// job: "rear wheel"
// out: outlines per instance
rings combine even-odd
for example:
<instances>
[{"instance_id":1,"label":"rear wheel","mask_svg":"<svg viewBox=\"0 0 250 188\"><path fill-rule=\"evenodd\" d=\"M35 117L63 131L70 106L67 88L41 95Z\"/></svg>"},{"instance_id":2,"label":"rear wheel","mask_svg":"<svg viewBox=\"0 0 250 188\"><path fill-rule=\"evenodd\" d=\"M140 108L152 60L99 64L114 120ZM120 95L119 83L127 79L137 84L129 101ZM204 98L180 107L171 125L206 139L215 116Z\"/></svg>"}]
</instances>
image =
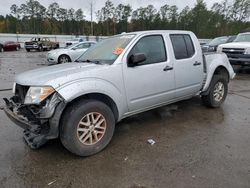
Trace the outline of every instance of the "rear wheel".
<instances>
[{"instance_id":1,"label":"rear wheel","mask_svg":"<svg viewBox=\"0 0 250 188\"><path fill-rule=\"evenodd\" d=\"M66 63L71 62L71 60L69 56L65 55L61 55L58 59L58 64Z\"/></svg>"},{"instance_id":2,"label":"rear wheel","mask_svg":"<svg viewBox=\"0 0 250 188\"><path fill-rule=\"evenodd\" d=\"M104 149L108 144L113 136L115 125L115 119L113 114L110 108L105 104L99 101L93 100L82 100L69 107L64 114L62 121L60 136L61 141L64 146L71 152L77 155L82 156L89 156L97 153Z\"/></svg>"},{"instance_id":3,"label":"rear wheel","mask_svg":"<svg viewBox=\"0 0 250 188\"><path fill-rule=\"evenodd\" d=\"M4 52L4 48L2 47L0 47L0 52Z\"/></svg>"},{"instance_id":4,"label":"rear wheel","mask_svg":"<svg viewBox=\"0 0 250 188\"><path fill-rule=\"evenodd\" d=\"M30 49L26 49L27 52L30 52Z\"/></svg>"},{"instance_id":5,"label":"rear wheel","mask_svg":"<svg viewBox=\"0 0 250 188\"><path fill-rule=\"evenodd\" d=\"M16 48L16 51L19 51L20 49L20 47L18 45Z\"/></svg>"},{"instance_id":6,"label":"rear wheel","mask_svg":"<svg viewBox=\"0 0 250 188\"><path fill-rule=\"evenodd\" d=\"M208 94L203 96L202 95L202 100L205 105L209 107L215 108L220 106L225 100L228 92L228 82L226 78L222 75L214 75L211 81Z\"/></svg>"}]
</instances>

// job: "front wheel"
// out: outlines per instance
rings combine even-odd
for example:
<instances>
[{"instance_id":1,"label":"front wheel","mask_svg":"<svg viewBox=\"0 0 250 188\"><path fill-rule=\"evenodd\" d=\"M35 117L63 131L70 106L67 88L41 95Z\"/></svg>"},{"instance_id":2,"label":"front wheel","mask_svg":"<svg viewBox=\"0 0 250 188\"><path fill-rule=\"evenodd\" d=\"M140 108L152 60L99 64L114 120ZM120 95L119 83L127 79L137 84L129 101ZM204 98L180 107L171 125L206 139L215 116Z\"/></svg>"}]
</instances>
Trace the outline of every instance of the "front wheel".
<instances>
[{"instance_id":1,"label":"front wheel","mask_svg":"<svg viewBox=\"0 0 250 188\"><path fill-rule=\"evenodd\" d=\"M43 46L41 44L38 49L38 51L42 52L43 50Z\"/></svg>"},{"instance_id":2,"label":"front wheel","mask_svg":"<svg viewBox=\"0 0 250 188\"><path fill-rule=\"evenodd\" d=\"M69 56L65 55L61 55L58 59L58 64L61 64L71 62L71 60Z\"/></svg>"},{"instance_id":3,"label":"front wheel","mask_svg":"<svg viewBox=\"0 0 250 188\"><path fill-rule=\"evenodd\" d=\"M110 142L114 132L115 126L115 119L112 110L105 104L99 101L93 100L81 100L68 108L65 112L62 121L60 136L61 141L65 148L66 148L71 152L77 155L82 156L89 156L97 153L104 149L108 144Z\"/></svg>"},{"instance_id":4,"label":"front wheel","mask_svg":"<svg viewBox=\"0 0 250 188\"><path fill-rule=\"evenodd\" d=\"M220 107L221 104L225 101L228 91L228 83L226 78L221 75L214 75L211 81L208 94L203 96L202 95L202 100L205 105L209 107L215 108Z\"/></svg>"}]
</instances>

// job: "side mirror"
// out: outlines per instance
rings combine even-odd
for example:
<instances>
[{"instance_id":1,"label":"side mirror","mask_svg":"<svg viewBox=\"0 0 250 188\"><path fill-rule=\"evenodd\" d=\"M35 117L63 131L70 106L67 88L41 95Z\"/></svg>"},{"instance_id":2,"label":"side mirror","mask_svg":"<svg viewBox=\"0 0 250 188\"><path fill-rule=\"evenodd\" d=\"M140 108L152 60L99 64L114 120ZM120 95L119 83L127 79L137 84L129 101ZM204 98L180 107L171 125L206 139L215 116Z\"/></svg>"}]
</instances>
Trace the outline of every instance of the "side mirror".
<instances>
[{"instance_id":1,"label":"side mirror","mask_svg":"<svg viewBox=\"0 0 250 188\"><path fill-rule=\"evenodd\" d=\"M131 55L128 60L128 66L131 67L137 66L137 64L146 60L146 55L143 53L138 53Z\"/></svg>"},{"instance_id":2,"label":"side mirror","mask_svg":"<svg viewBox=\"0 0 250 188\"><path fill-rule=\"evenodd\" d=\"M72 48L72 50L76 50L78 48Z\"/></svg>"}]
</instances>

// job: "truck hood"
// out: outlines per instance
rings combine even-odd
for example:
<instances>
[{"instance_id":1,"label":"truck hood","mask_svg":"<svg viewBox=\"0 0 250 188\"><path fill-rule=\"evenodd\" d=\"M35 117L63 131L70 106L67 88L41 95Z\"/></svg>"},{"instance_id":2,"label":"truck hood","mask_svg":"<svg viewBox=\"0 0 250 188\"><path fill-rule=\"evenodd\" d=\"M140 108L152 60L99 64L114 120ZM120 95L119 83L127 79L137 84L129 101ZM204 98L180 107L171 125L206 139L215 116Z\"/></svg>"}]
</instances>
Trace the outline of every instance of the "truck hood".
<instances>
[{"instance_id":1,"label":"truck hood","mask_svg":"<svg viewBox=\"0 0 250 188\"><path fill-rule=\"evenodd\" d=\"M220 47L225 48L250 48L250 42L232 42L234 43L229 43L220 45Z\"/></svg>"},{"instance_id":2,"label":"truck hood","mask_svg":"<svg viewBox=\"0 0 250 188\"><path fill-rule=\"evenodd\" d=\"M91 77L97 77L98 79L98 75L102 75L103 72L108 72L104 70L107 69L111 66L109 65L98 64L88 63L67 63L63 64L41 68L25 72L16 76L15 81L17 83L21 85L30 86L51 86L56 89L57 88L69 82L73 82L77 80L90 78Z\"/></svg>"}]
</instances>

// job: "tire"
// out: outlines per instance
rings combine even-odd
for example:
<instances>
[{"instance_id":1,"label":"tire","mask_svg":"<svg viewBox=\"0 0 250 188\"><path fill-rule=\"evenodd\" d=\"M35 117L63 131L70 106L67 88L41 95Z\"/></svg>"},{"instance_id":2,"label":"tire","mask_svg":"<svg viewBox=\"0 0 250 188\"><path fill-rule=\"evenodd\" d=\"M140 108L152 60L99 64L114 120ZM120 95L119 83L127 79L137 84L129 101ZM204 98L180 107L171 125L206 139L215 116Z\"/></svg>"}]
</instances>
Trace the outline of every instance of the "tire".
<instances>
[{"instance_id":1,"label":"tire","mask_svg":"<svg viewBox=\"0 0 250 188\"><path fill-rule=\"evenodd\" d=\"M0 47L0 52L4 52L4 48L2 47Z\"/></svg>"},{"instance_id":2,"label":"tire","mask_svg":"<svg viewBox=\"0 0 250 188\"><path fill-rule=\"evenodd\" d=\"M59 56L58 60L58 64L61 64L71 62L71 60L69 56L67 55L62 55L60 56Z\"/></svg>"},{"instance_id":3,"label":"tire","mask_svg":"<svg viewBox=\"0 0 250 188\"><path fill-rule=\"evenodd\" d=\"M82 156L88 156L93 155L99 152L105 148L111 140L114 132L115 126L115 120L114 115L110 108L105 104L101 102L94 100L82 100L67 108L61 122L60 139L65 148L71 152L77 155ZM94 122L93 119L98 120L92 127L86 124L88 122ZM94 125L97 126L98 122L102 124L98 127L94 127ZM87 132L83 133L83 128ZM80 122L85 123L80 125ZM91 116L92 113L95 116ZM90 143L92 139L92 144ZM93 136L96 134L96 137Z\"/></svg>"},{"instance_id":4,"label":"tire","mask_svg":"<svg viewBox=\"0 0 250 188\"><path fill-rule=\"evenodd\" d=\"M209 91L207 95L202 96L202 100L204 104L205 105L212 108L216 108L220 107L223 102L225 101L228 91L228 82L226 78L224 76L220 75L214 75L212 79L209 87Z\"/></svg>"},{"instance_id":5,"label":"tire","mask_svg":"<svg viewBox=\"0 0 250 188\"><path fill-rule=\"evenodd\" d=\"M30 52L30 49L26 49L27 52Z\"/></svg>"},{"instance_id":6,"label":"tire","mask_svg":"<svg viewBox=\"0 0 250 188\"><path fill-rule=\"evenodd\" d=\"M40 44L37 50L40 52L44 51L42 44L41 46Z\"/></svg>"},{"instance_id":7,"label":"tire","mask_svg":"<svg viewBox=\"0 0 250 188\"><path fill-rule=\"evenodd\" d=\"M20 49L21 48L17 46L16 49L16 51L19 51Z\"/></svg>"}]
</instances>

